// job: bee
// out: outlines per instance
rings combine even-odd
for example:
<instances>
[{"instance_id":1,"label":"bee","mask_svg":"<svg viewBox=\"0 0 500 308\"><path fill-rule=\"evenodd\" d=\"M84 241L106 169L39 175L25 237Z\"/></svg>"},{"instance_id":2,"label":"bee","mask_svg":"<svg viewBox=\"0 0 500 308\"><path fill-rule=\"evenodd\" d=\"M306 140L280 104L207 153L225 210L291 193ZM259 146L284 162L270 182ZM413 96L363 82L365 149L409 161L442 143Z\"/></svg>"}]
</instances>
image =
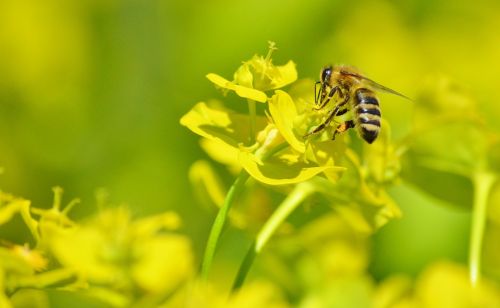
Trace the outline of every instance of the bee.
<instances>
[{"instance_id":1,"label":"bee","mask_svg":"<svg viewBox=\"0 0 500 308\"><path fill-rule=\"evenodd\" d=\"M337 127L333 136L334 139L336 134L341 133L351 128L356 128L358 133L363 140L370 144L375 141L379 133L381 126L381 112L378 100L375 93L376 90L394 94L409 100L412 100L404 95L391 89L379 84L372 80L362 75L354 68L350 66L340 65L334 66L327 66L322 69L320 73L320 81L315 82L315 110L320 110L325 108L334 98L337 93L339 100L335 100L336 103L334 108L328 112L326 119L312 131L304 136L305 137L318 133L329 127L331 122L337 118L341 119L341 123Z\"/></svg>"}]
</instances>

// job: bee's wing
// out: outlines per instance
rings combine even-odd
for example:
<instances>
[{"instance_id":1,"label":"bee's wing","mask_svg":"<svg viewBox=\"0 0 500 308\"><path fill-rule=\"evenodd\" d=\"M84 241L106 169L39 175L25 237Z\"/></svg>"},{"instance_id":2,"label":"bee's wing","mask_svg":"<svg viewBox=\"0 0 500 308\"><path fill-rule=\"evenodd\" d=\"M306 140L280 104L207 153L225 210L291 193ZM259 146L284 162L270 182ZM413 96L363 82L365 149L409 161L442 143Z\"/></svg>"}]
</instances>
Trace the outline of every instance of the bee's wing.
<instances>
[{"instance_id":1,"label":"bee's wing","mask_svg":"<svg viewBox=\"0 0 500 308\"><path fill-rule=\"evenodd\" d=\"M413 101L412 99L396 91L382 85L364 76L355 73L347 72L343 71L342 73L346 75L352 76L359 79L363 80L365 82L370 86L381 91L382 91L399 96L411 101Z\"/></svg>"}]
</instances>

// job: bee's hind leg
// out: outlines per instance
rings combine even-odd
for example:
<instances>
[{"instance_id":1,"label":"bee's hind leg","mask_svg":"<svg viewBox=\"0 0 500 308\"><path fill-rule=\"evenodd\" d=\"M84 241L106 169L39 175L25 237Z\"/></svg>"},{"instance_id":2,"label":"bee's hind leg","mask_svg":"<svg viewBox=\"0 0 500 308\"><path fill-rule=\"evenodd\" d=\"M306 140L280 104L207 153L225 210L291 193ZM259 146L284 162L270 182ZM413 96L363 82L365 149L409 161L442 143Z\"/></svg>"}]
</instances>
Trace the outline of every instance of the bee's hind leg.
<instances>
[{"instance_id":1,"label":"bee's hind leg","mask_svg":"<svg viewBox=\"0 0 500 308\"><path fill-rule=\"evenodd\" d=\"M335 140L336 135L344 132L348 130L349 129L354 127L354 122L351 120L345 122L340 124L336 129L332 137L332 140Z\"/></svg>"}]
</instances>

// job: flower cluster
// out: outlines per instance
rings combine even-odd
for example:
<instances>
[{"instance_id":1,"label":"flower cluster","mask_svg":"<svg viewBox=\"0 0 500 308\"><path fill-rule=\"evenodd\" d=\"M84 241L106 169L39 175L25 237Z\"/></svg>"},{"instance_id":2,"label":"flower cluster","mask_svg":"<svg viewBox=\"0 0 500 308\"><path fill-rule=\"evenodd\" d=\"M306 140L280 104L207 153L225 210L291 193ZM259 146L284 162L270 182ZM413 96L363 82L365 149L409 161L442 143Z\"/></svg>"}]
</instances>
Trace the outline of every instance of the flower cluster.
<instances>
[{"instance_id":1,"label":"flower cluster","mask_svg":"<svg viewBox=\"0 0 500 308\"><path fill-rule=\"evenodd\" d=\"M385 123L379 139L371 146L362 146L362 152L353 150L350 146L349 136L342 135L332 140L336 123L316 136L303 137L313 128L323 122L328 115L328 108L318 110L314 108L314 81L308 79L298 80L295 64L291 61L281 66L273 64L271 56L276 47L271 43L269 52L266 57L256 55L236 69L232 82L216 74L208 74L207 78L226 95L233 93L248 105L248 114L238 113L219 101L200 102L181 118L180 123L202 137L201 146L213 160L227 166L231 172L240 173L235 182L229 189L225 188L217 173L210 163L203 161L195 162L189 176L202 200L210 200L220 208L208 240L202 267L202 274L206 279L227 215L235 226L252 230L257 225L258 231L255 242L249 252L248 258L252 259L286 220L295 208L315 195L318 203L331 207L362 232L371 233L389 220L400 216L400 210L384 190L399 177L399 153L391 142L388 124ZM261 222L252 218L252 212L245 212L244 207L230 208L236 197L241 194L248 176L261 184L247 186L246 191L260 191L259 187L270 187L263 192L269 195L275 191L284 192L288 195L278 207L253 199L254 208L260 206L262 211L274 213L261 215ZM244 279L252 260L246 260L243 264L234 287L238 288ZM243 194L242 203L256 194ZM256 107L257 103L265 103L259 115ZM263 200L272 200L272 196Z\"/></svg>"},{"instance_id":2,"label":"flower cluster","mask_svg":"<svg viewBox=\"0 0 500 308\"><path fill-rule=\"evenodd\" d=\"M124 207L111 207L107 205L100 213L81 224L74 222L68 217L68 213L79 200L74 200L65 207L61 207L62 190L56 187L54 205L49 209L39 209L31 206L30 201L0 192L0 225L9 222L18 212L35 239L34 250L27 244L23 246L7 243L0 247L0 307L16 307L18 303L32 296L44 297L43 293L30 293L29 289L60 288L69 291L77 291L115 307L129 307L134 304L141 306L153 306L163 301L165 296L171 293L192 278L194 273L193 258L190 240L185 236L176 232L181 222L177 214L169 212L132 221L131 213Z\"/></svg>"},{"instance_id":3,"label":"flower cluster","mask_svg":"<svg viewBox=\"0 0 500 308\"><path fill-rule=\"evenodd\" d=\"M208 74L207 78L225 93L233 92L245 102L261 102L267 105L264 115L237 113L218 101L202 102L195 105L181 120L181 124L202 137L201 146L215 161L223 164L233 171L243 170L260 183L275 186L288 186L308 182L319 192L331 199L331 205L341 208L341 212L356 212L361 221L369 222L367 228L379 227L389 219L400 216L399 210L384 192L384 186L388 181L396 178L399 171L399 158L390 140L387 122L379 140L371 147L364 147L364 158L346 146L347 140L342 135L332 140L333 128L313 137L305 139L304 135L325 118L328 110L319 111L314 109L314 81L306 79L297 81L297 74L294 63L290 61L281 67L273 64L271 54L275 47L271 44L270 51L266 57L256 55L241 65L234 74L232 82L216 74ZM224 189L210 165L205 162L196 162L190 174L197 187L201 185L215 203L220 205L223 201ZM348 196L356 196L356 202ZM255 131L250 130L254 122ZM283 90L285 86L290 86L288 90ZM378 164L381 160L386 164Z\"/></svg>"}]
</instances>

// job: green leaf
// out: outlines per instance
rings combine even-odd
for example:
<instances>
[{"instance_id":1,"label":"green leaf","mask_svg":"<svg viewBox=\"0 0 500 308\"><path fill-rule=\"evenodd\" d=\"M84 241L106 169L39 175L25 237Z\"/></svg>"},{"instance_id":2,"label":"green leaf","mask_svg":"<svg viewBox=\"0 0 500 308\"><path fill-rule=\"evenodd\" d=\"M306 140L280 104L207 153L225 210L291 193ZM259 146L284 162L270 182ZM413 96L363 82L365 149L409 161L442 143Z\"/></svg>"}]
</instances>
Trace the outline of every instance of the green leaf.
<instances>
[{"instance_id":1,"label":"green leaf","mask_svg":"<svg viewBox=\"0 0 500 308\"><path fill-rule=\"evenodd\" d=\"M244 98L251 99L258 102L265 103L267 100L267 95L263 92L249 87L238 85L216 74L211 73L207 75L206 74L206 78L221 88L234 91L239 96Z\"/></svg>"},{"instance_id":2,"label":"green leaf","mask_svg":"<svg viewBox=\"0 0 500 308\"><path fill-rule=\"evenodd\" d=\"M471 208L473 191L471 180L474 175L488 167L488 157L490 142L488 134L477 113L475 103L460 87L444 77L430 78L430 80L420 95L420 99L415 103L415 116L412 135L407 139L407 150L403 157L402 177L432 195L452 204L467 208Z\"/></svg>"},{"instance_id":3,"label":"green leaf","mask_svg":"<svg viewBox=\"0 0 500 308\"><path fill-rule=\"evenodd\" d=\"M473 197L473 187L470 178L457 173L436 169L441 165L437 162L429 163L429 159L423 157L415 150L411 149L405 153L402 162L402 170L401 175L403 179L415 185L429 194L456 206L467 209L471 209Z\"/></svg>"},{"instance_id":4,"label":"green leaf","mask_svg":"<svg viewBox=\"0 0 500 308\"><path fill-rule=\"evenodd\" d=\"M429 168L464 176L470 176L477 170L483 167L487 159L488 143L483 129L474 123L459 121L440 125L438 122L432 129L425 132L414 137L410 150L418 154L421 161L425 161Z\"/></svg>"}]
</instances>

